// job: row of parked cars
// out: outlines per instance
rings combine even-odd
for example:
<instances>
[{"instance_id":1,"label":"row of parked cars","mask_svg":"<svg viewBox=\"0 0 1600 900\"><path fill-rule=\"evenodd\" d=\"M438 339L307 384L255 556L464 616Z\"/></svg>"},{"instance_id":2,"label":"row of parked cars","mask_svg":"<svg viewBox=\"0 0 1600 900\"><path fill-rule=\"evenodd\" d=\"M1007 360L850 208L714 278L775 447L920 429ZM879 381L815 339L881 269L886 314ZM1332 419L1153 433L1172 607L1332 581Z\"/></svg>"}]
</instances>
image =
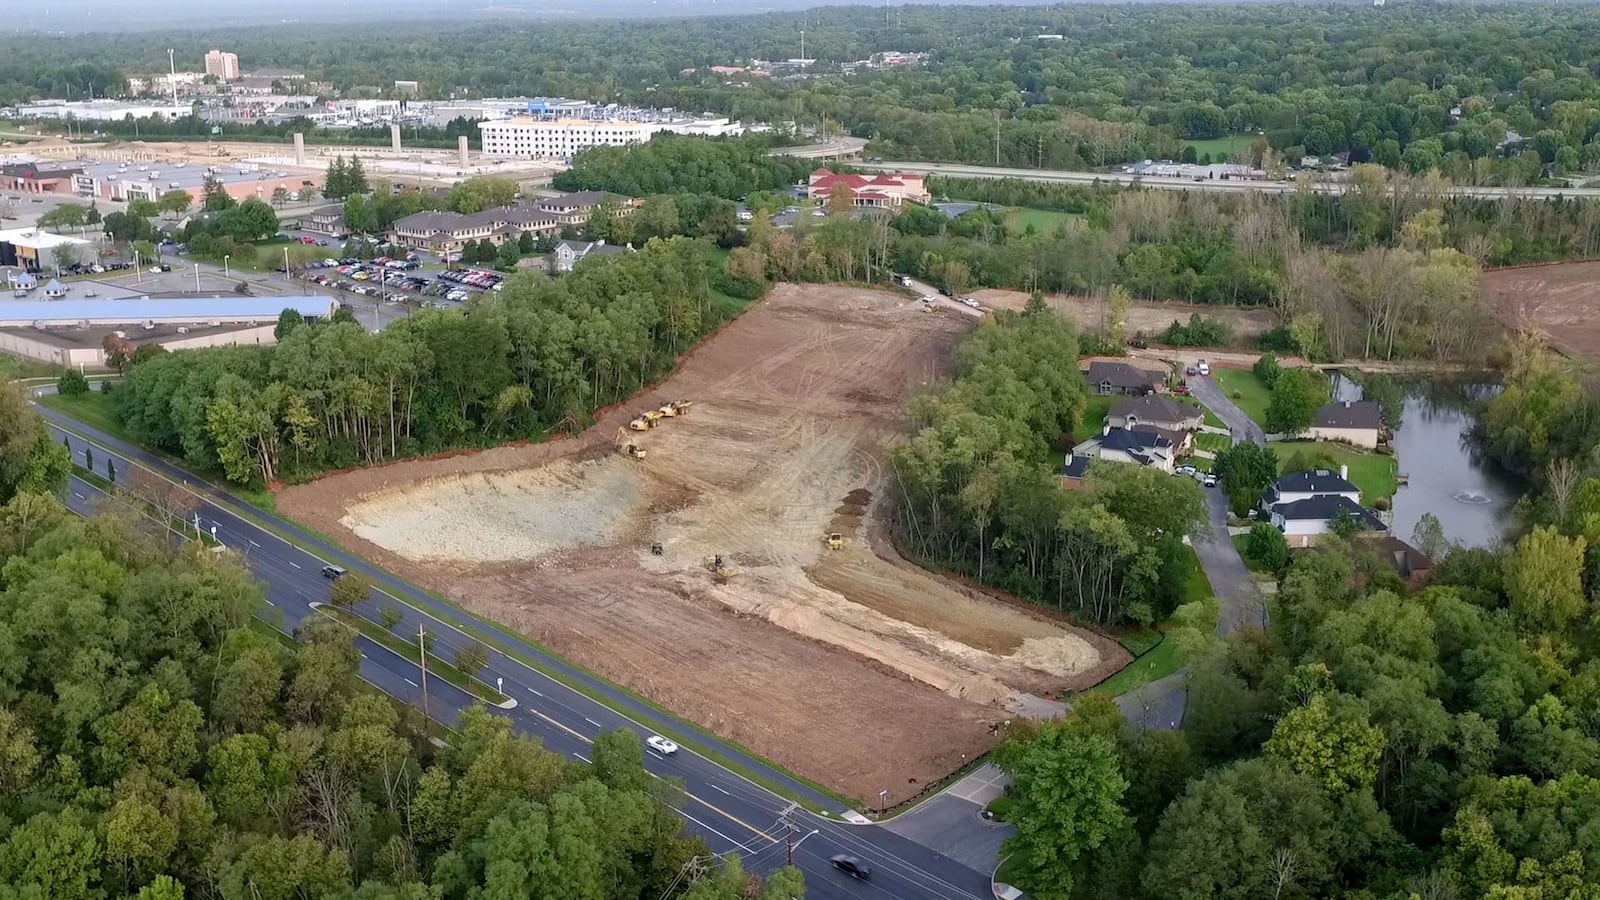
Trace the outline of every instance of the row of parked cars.
<instances>
[{"instance_id":1,"label":"row of parked cars","mask_svg":"<svg viewBox=\"0 0 1600 900\"><path fill-rule=\"evenodd\" d=\"M460 302L472 296L468 288L485 289L477 279L472 282L461 281L461 287L450 284L458 279L435 281L424 275L412 272L420 265L416 260L381 257L368 262L352 259L324 260L310 264L309 268L331 270L327 272L307 275L308 282L367 296L389 295L388 302L400 302L408 293ZM461 275L465 273L443 273L447 275Z\"/></svg>"},{"instance_id":2,"label":"row of parked cars","mask_svg":"<svg viewBox=\"0 0 1600 900\"><path fill-rule=\"evenodd\" d=\"M499 290L504 280L503 276L497 273L471 269L445 272L438 276L444 280L479 290Z\"/></svg>"}]
</instances>

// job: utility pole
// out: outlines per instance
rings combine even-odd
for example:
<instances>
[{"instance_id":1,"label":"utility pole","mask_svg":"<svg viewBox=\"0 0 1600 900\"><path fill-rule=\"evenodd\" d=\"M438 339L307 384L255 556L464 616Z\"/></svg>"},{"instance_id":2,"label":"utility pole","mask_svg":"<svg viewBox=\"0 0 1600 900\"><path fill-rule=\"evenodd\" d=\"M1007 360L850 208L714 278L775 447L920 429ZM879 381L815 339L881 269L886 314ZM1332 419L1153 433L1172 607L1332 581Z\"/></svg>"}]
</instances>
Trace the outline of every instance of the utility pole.
<instances>
[{"instance_id":1,"label":"utility pole","mask_svg":"<svg viewBox=\"0 0 1600 900\"><path fill-rule=\"evenodd\" d=\"M787 864L793 867L793 855L795 843L794 838L796 827L792 819L793 814L798 811L798 805L791 802L780 814L781 823L785 826L787 834Z\"/></svg>"}]
</instances>

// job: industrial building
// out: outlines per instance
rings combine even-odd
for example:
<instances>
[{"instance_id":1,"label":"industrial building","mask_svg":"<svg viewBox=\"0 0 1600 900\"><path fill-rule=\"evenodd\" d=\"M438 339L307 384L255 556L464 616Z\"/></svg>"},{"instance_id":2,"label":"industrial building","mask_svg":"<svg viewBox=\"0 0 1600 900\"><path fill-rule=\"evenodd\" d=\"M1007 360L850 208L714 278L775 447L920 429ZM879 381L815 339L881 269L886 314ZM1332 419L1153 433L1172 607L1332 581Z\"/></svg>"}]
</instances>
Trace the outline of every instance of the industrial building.
<instances>
[{"instance_id":1,"label":"industrial building","mask_svg":"<svg viewBox=\"0 0 1600 900\"><path fill-rule=\"evenodd\" d=\"M598 146L622 146L648 141L655 133L666 132L707 136L734 135L742 133L742 127L726 118L653 122L627 120L549 119L520 117L506 120L479 122L483 153L488 156L498 156L569 160L581 149Z\"/></svg>"},{"instance_id":2,"label":"industrial building","mask_svg":"<svg viewBox=\"0 0 1600 900\"><path fill-rule=\"evenodd\" d=\"M152 343L170 350L229 345L270 345L275 343L274 328L283 309L294 309L309 321L330 318L338 304L327 296L206 297L183 296L106 299L0 301L0 352L70 367L103 367L106 337L115 335L136 347Z\"/></svg>"},{"instance_id":3,"label":"industrial building","mask_svg":"<svg viewBox=\"0 0 1600 900\"><path fill-rule=\"evenodd\" d=\"M187 105L176 106L170 103L154 104L131 103L111 100L68 101L63 100L44 100L34 103L20 104L15 107L16 118L58 119L91 122L121 121L128 118L143 119L154 117L169 119L177 119L191 114L191 107Z\"/></svg>"}]
</instances>

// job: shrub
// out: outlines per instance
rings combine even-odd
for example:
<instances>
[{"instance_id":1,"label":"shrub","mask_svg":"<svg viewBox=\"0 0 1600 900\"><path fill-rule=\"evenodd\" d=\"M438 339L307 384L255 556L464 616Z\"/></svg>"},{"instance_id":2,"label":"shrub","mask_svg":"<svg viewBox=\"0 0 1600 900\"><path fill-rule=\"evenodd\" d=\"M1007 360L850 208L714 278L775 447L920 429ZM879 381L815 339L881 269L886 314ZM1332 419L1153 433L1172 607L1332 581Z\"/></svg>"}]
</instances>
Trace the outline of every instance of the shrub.
<instances>
[{"instance_id":1,"label":"shrub","mask_svg":"<svg viewBox=\"0 0 1600 900\"><path fill-rule=\"evenodd\" d=\"M1300 350L1289 328L1285 326L1279 326L1262 333L1259 337L1257 342L1259 349L1270 352L1294 354Z\"/></svg>"},{"instance_id":2,"label":"shrub","mask_svg":"<svg viewBox=\"0 0 1600 900\"><path fill-rule=\"evenodd\" d=\"M1253 366L1252 371L1267 387L1271 388L1283 372L1274 353L1268 352L1261 355Z\"/></svg>"},{"instance_id":3,"label":"shrub","mask_svg":"<svg viewBox=\"0 0 1600 900\"><path fill-rule=\"evenodd\" d=\"M60 395L70 397L83 396L89 392L89 385L85 377L81 372L74 370L69 370L58 377L57 390Z\"/></svg>"},{"instance_id":4,"label":"shrub","mask_svg":"<svg viewBox=\"0 0 1600 900\"><path fill-rule=\"evenodd\" d=\"M1379 497L1372 502L1372 507L1379 511L1387 511L1392 507L1389 498Z\"/></svg>"},{"instance_id":5,"label":"shrub","mask_svg":"<svg viewBox=\"0 0 1600 900\"><path fill-rule=\"evenodd\" d=\"M1288 562L1289 550L1285 537L1276 527L1266 522L1257 522L1250 530L1245 546L1245 555L1263 567L1274 572L1280 571Z\"/></svg>"},{"instance_id":6,"label":"shrub","mask_svg":"<svg viewBox=\"0 0 1600 900\"><path fill-rule=\"evenodd\" d=\"M1215 318L1204 318L1198 313L1193 313L1187 324L1182 324L1175 320L1163 333L1161 340L1167 344L1175 346L1212 347L1225 346L1231 342L1232 332L1227 323Z\"/></svg>"}]
</instances>

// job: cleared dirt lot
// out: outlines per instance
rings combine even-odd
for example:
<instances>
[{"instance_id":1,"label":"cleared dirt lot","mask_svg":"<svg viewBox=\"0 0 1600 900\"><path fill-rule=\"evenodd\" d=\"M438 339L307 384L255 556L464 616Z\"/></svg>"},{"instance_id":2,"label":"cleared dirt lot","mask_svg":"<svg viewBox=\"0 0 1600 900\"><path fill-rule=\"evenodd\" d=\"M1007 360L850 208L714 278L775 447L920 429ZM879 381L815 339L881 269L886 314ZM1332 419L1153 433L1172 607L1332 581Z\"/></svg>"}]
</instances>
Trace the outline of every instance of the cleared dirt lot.
<instances>
[{"instance_id":1,"label":"cleared dirt lot","mask_svg":"<svg viewBox=\"0 0 1600 900\"><path fill-rule=\"evenodd\" d=\"M953 344L973 323L956 313L922 313L920 303L887 293L838 287L780 286L761 304L702 345L665 384L607 415L577 439L353 472L283 492L278 509L333 534L482 614L512 625L612 679L849 796L872 797L885 785L903 785L908 795L993 743L986 726L1016 710L1039 708L1033 693L1089 686L1127 662L1126 652L1104 638L966 591L896 559L883 534L884 450L897 436L903 394L940 377ZM635 462L614 452L614 435L634 412L673 399L692 399L693 410L639 436L649 459ZM703 563L716 554L737 574L724 584ZM826 548L829 530L845 535L843 550Z\"/></svg>"},{"instance_id":2,"label":"cleared dirt lot","mask_svg":"<svg viewBox=\"0 0 1600 900\"><path fill-rule=\"evenodd\" d=\"M1274 327L1274 317L1270 310L1249 308L1135 301L1131 304L1125 330L1129 336L1142 332L1145 336L1154 336L1168 328L1174 320L1186 323L1194 313L1223 320L1231 325L1236 338L1254 337ZM1096 298L1074 295L1046 295L1047 304L1067 317L1084 330L1097 333L1101 330L1103 310ZM1025 306L1029 295L1023 292L995 289L983 289L970 294L986 307L1021 311Z\"/></svg>"},{"instance_id":3,"label":"cleared dirt lot","mask_svg":"<svg viewBox=\"0 0 1600 900\"><path fill-rule=\"evenodd\" d=\"M1492 270L1483 272L1481 284L1485 297L1500 319L1513 329L1531 329L1542 333L1552 346L1569 355L1590 360L1600 359L1600 293L1600 262L1573 263Z\"/></svg>"}]
</instances>

